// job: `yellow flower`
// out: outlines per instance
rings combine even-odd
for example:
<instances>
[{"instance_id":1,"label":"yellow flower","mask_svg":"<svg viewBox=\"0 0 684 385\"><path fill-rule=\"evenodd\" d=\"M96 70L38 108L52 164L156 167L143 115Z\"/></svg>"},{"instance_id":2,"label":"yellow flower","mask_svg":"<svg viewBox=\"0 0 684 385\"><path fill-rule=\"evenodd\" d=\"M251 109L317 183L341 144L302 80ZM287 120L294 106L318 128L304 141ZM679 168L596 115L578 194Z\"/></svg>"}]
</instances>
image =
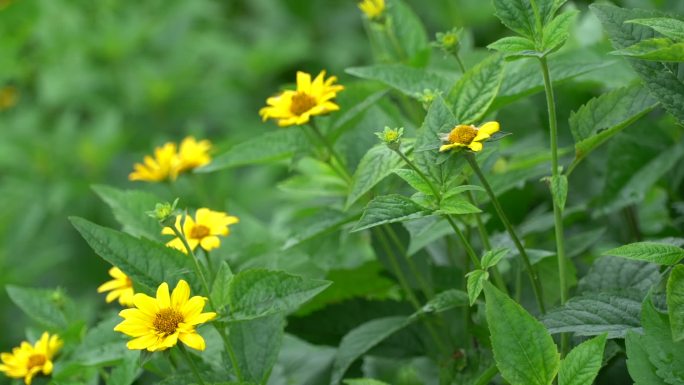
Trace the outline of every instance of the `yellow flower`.
<instances>
[{"instance_id":1,"label":"yellow flower","mask_svg":"<svg viewBox=\"0 0 684 385\"><path fill-rule=\"evenodd\" d=\"M472 125L458 125L452 129L450 133L441 135L440 139L445 142L439 149L440 152L447 151L454 148L462 147L466 147L475 152L481 151L483 147L482 142L489 138L493 134L499 130L499 123L494 121L488 122L479 127Z\"/></svg>"},{"instance_id":2,"label":"yellow flower","mask_svg":"<svg viewBox=\"0 0 684 385\"><path fill-rule=\"evenodd\" d=\"M380 18L383 13L385 9L385 0L362 0L358 5L361 10L368 18L372 20Z\"/></svg>"},{"instance_id":3,"label":"yellow flower","mask_svg":"<svg viewBox=\"0 0 684 385\"><path fill-rule=\"evenodd\" d=\"M0 88L0 111L5 110L11 108L17 104L18 98L18 92L14 86L8 86ZM1 0L0 2L0 8L4 7Z\"/></svg>"},{"instance_id":4,"label":"yellow flower","mask_svg":"<svg viewBox=\"0 0 684 385\"><path fill-rule=\"evenodd\" d=\"M237 217L228 215L225 213L212 211L207 208L200 208L196 212L194 221L191 216L186 216L182 231L191 249L194 250L199 244L204 250L208 251L220 247L220 240L218 236L227 236L230 232L228 226L240 222ZM166 245L187 253L187 252L180 238L175 238L166 244ZM175 228L180 229L183 215L178 215L176 218ZM166 227L162 230L162 234L174 235L173 229Z\"/></svg>"},{"instance_id":5,"label":"yellow flower","mask_svg":"<svg viewBox=\"0 0 684 385\"><path fill-rule=\"evenodd\" d=\"M45 331L39 340L33 346L28 342L22 342L19 347L14 348L11 353L1 353L0 358L3 362L0 365L0 371L5 373L8 377L15 378L24 378L25 384L30 385L34 376L40 373L47 375L51 374L53 369L53 358L63 344L62 340L56 335L51 336Z\"/></svg>"},{"instance_id":6,"label":"yellow flower","mask_svg":"<svg viewBox=\"0 0 684 385\"><path fill-rule=\"evenodd\" d=\"M184 138L180 145L179 152L179 172L180 172L196 168L210 163L211 159L209 152L211 148L211 142L207 140L196 141L194 137L192 136Z\"/></svg>"},{"instance_id":7,"label":"yellow flower","mask_svg":"<svg viewBox=\"0 0 684 385\"><path fill-rule=\"evenodd\" d=\"M203 352L206 346L204 339L195 329L197 325L205 323L215 318L217 313L212 312L202 313L206 301L206 297L196 296L190 297L190 288L186 281L180 279L170 296L168 284L164 282L158 287L155 298L139 293L134 296L135 308L121 310L119 314L124 320L113 329L135 338L127 343L128 350L136 350L161 351L176 345L179 340L189 347Z\"/></svg>"},{"instance_id":8,"label":"yellow flower","mask_svg":"<svg viewBox=\"0 0 684 385\"><path fill-rule=\"evenodd\" d=\"M300 125L308 123L311 116L320 115L339 110L339 106L332 101L336 96L336 94L345 88L341 85L332 84L338 80L334 75L325 80L325 71L321 71L317 77L312 81L311 75L300 71L297 74L297 90L287 90L276 96L271 97L267 99L267 106L260 109L259 113L265 122L268 118L278 119L278 125L282 127L293 125Z\"/></svg>"},{"instance_id":9,"label":"yellow flower","mask_svg":"<svg viewBox=\"0 0 684 385\"><path fill-rule=\"evenodd\" d=\"M115 279L106 282L97 288L97 293L109 292L106 297L106 302L110 303L118 298L119 303L123 306L130 307L134 306L133 301L134 291L132 282L128 276L123 273L118 267L112 267L109 271L110 276Z\"/></svg>"},{"instance_id":10,"label":"yellow flower","mask_svg":"<svg viewBox=\"0 0 684 385\"><path fill-rule=\"evenodd\" d=\"M154 158L148 155L144 157L144 164L138 163L134 164L134 170L129 176L129 180L133 181L140 180L138 181L159 182L167 179L176 180L179 170L179 161L177 153L177 147L175 143L168 143L155 149Z\"/></svg>"}]
</instances>

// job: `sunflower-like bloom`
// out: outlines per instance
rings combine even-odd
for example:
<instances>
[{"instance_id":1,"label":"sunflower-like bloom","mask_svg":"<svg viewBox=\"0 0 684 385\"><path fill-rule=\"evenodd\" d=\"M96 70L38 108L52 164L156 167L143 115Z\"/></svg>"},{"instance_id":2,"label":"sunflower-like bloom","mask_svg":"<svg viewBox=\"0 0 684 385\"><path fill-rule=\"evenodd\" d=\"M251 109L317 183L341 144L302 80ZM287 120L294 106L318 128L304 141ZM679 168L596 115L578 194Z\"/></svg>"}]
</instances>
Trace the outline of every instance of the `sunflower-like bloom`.
<instances>
[{"instance_id":1,"label":"sunflower-like bloom","mask_svg":"<svg viewBox=\"0 0 684 385\"><path fill-rule=\"evenodd\" d=\"M113 266L109 271L109 275L114 279L106 282L97 288L98 293L109 291L106 297L106 302L110 303L118 298L119 303L123 306L128 307L133 307L134 305L133 301L134 291L132 282L129 277L118 268Z\"/></svg>"},{"instance_id":2,"label":"sunflower-like bloom","mask_svg":"<svg viewBox=\"0 0 684 385\"><path fill-rule=\"evenodd\" d=\"M369 19L373 20L377 19L381 17L385 9L385 0L362 0L358 5L361 10Z\"/></svg>"},{"instance_id":3,"label":"sunflower-like bloom","mask_svg":"<svg viewBox=\"0 0 684 385\"><path fill-rule=\"evenodd\" d=\"M56 335L50 336L48 332L44 332L38 341L33 345L25 341L21 343L19 347L14 348L11 353L1 353L0 358L3 362L0 365L0 371L5 373L8 377L15 378L23 378L26 385L30 385L34 376L40 373L44 375L51 375L53 368L53 358L62 346L64 342Z\"/></svg>"},{"instance_id":4,"label":"sunflower-like bloom","mask_svg":"<svg viewBox=\"0 0 684 385\"><path fill-rule=\"evenodd\" d=\"M197 141L194 137L190 136L185 138L181 143L179 149L179 172L188 170L203 166L211 162L211 157L208 152L211 148L211 141L205 140Z\"/></svg>"},{"instance_id":5,"label":"sunflower-like bloom","mask_svg":"<svg viewBox=\"0 0 684 385\"><path fill-rule=\"evenodd\" d=\"M206 301L206 297L196 296L190 297L190 287L186 281L180 279L170 296L168 284L164 282L157 288L156 298L140 293L134 295L135 308L125 309L118 314L125 320L115 326L114 330L135 338L127 343L128 350L136 350L161 351L176 345L179 340L192 349L203 351L206 346L204 339L195 329L196 326L207 322L217 317L215 312L202 313Z\"/></svg>"},{"instance_id":6,"label":"sunflower-like bloom","mask_svg":"<svg viewBox=\"0 0 684 385\"><path fill-rule=\"evenodd\" d=\"M186 216L182 231L191 249L194 250L199 244L204 250L208 251L220 247L220 241L219 236L225 236L229 235L230 231L228 226L239 222L239 218L222 212L211 211L207 208L201 208L196 211L195 220L190 216ZM187 253L182 240L177 237L165 244L169 247L175 248L183 252ZM176 217L175 227L181 230L182 214ZM162 234L171 235L175 234L171 228L166 227L162 230Z\"/></svg>"},{"instance_id":7,"label":"sunflower-like bloom","mask_svg":"<svg viewBox=\"0 0 684 385\"><path fill-rule=\"evenodd\" d=\"M445 142L439 149L440 152L448 151L454 148L465 147L473 151L478 152L482 150L483 146L482 142L489 138L493 134L499 131L499 123L495 121L488 122L479 127L472 125L458 125L452 129L449 133L440 135L440 139Z\"/></svg>"},{"instance_id":8,"label":"sunflower-like bloom","mask_svg":"<svg viewBox=\"0 0 684 385\"><path fill-rule=\"evenodd\" d=\"M160 147L155 148L154 157L148 155L144 157L144 164L138 163L134 164L134 170L129 176L129 180L136 181L160 182L168 179L172 180L176 180L179 170L179 159L177 153L177 147L175 143L169 142Z\"/></svg>"},{"instance_id":9,"label":"sunflower-like bloom","mask_svg":"<svg viewBox=\"0 0 684 385\"><path fill-rule=\"evenodd\" d=\"M344 86L333 84L338 80L334 75L325 80L325 71L321 71L317 77L312 81L311 75L300 71L297 74L297 90L287 90L278 95L271 97L267 99L267 106L260 109L259 113L264 121L271 118L278 119L278 125L282 127L294 125L302 125L308 123L312 116L325 114L330 112L339 110L339 106L331 100L336 97L337 93L343 90Z\"/></svg>"}]
</instances>

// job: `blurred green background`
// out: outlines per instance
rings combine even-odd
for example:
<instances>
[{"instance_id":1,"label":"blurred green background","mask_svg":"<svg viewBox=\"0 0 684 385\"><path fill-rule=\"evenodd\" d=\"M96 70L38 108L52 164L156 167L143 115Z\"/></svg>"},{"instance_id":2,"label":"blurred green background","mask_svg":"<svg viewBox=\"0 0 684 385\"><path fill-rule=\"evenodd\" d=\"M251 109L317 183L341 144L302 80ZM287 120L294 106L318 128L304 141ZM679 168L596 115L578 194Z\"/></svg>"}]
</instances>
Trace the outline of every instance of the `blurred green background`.
<instances>
[{"instance_id":1,"label":"blurred green background","mask_svg":"<svg viewBox=\"0 0 684 385\"><path fill-rule=\"evenodd\" d=\"M66 219L74 214L111 227L117 227L108 207L92 192L90 185L106 184L124 188L162 189L126 180L133 164L165 141L179 141L187 134L212 140L216 153L261 132L278 129L273 123L263 124L257 113L267 97L292 80L297 69L315 73L324 68L341 78L342 85L351 78L343 72L349 66L371 64L372 58L362 25L362 17L354 0L143 0L135 2L108 0L0 0L0 88L5 90L6 103L0 110L0 288L8 284L53 288L62 287L92 314L105 307L103 297L95 294L96 287L106 279L107 264L94 255ZM197 204L235 207L273 226L275 209L282 200L275 184L288 172L287 167L252 166L206 175L192 175L179 182L181 191L189 191L194 182L204 186L206 200ZM495 17L489 0L412 0L408 2L424 21L430 35L458 26L469 28L475 46L482 47L507 33ZM5 291L0 289L0 351L7 351L24 338L27 320L10 302ZM620 6L667 9L684 14L684 2L677 0L637 0L616 2ZM583 11L590 2L573 2ZM440 52L433 52L434 60L443 60ZM561 98L572 99L572 93Z\"/></svg>"}]
</instances>

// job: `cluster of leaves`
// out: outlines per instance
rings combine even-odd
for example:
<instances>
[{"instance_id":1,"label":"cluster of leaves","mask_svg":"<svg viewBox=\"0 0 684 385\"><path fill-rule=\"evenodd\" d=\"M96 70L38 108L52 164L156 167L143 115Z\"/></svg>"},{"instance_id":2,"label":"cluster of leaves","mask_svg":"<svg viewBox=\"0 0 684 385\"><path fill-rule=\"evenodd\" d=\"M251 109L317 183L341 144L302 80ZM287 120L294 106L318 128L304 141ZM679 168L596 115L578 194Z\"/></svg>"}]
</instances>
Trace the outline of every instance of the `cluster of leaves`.
<instances>
[{"instance_id":1,"label":"cluster of leaves","mask_svg":"<svg viewBox=\"0 0 684 385\"><path fill-rule=\"evenodd\" d=\"M364 21L377 64L345 70L358 81L348 81L338 99L342 111L316 119L333 152L306 133L307 126L274 130L231 146L199 171L187 190L210 190L220 173L254 165L280 170L284 164L292 174L278 184L277 200L263 205L281 207L267 224L239 206L240 225L207 260L212 304L221 317L202 332L208 341L208 350L193 356L205 381L214 384L316 384L381 385L509 383L513 385L585 384L602 383L602 375L637 384L684 384L684 283L682 222L682 125L684 121L684 86L679 76L681 22L675 16L598 4L582 12L560 0L494 0L495 15L518 36L505 37L487 46L498 53L476 48L463 29L451 57L437 57L421 19L402 0L388 0L384 18ZM95 326L64 292L8 285L9 298L36 323L65 337L65 349L50 381L55 384L95 383L100 376L110 385L141 383L184 384L197 382L188 366L173 367L162 354L142 355L125 349L124 338L111 330L120 318L111 313L99 317ZM123 270L135 283L136 291L151 294L160 283L186 279L196 293L204 292L188 256L164 246L158 223L143 213L180 191L173 185L147 191L95 186L94 190L111 209L121 230L114 230L77 217L70 221L98 256ZM512 136L488 143L476 159L491 187L475 174L463 154L439 154L440 135L458 124L477 124L496 118ZM548 187L538 180L550 174L552 155L539 116L546 117L540 93L546 85L541 71L546 65L559 98L559 116L568 118L561 126L559 153L564 167ZM393 150L377 142L373 133L385 126L404 126L405 136ZM568 260L557 259L552 205L560 205ZM605 29L618 59L598 40L594 46L582 39L591 26ZM490 189L511 216L522 245L499 218ZM534 280L523 279L527 267L542 280L538 300L550 310L534 307ZM587 85L603 93L563 93ZM218 336L224 330L229 337L230 352ZM570 287L573 296L565 303L562 292ZM204 204L199 193L188 201Z\"/></svg>"}]
</instances>

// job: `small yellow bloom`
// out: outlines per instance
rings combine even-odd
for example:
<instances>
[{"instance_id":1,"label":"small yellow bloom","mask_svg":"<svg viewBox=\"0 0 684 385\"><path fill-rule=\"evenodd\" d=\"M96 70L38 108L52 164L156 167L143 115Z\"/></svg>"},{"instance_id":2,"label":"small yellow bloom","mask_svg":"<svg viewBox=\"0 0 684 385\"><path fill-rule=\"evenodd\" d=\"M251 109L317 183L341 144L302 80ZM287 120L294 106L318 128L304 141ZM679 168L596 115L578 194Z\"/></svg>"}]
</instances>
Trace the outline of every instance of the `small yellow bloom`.
<instances>
[{"instance_id":1,"label":"small yellow bloom","mask_svg":"<svg viewBox=\"0 0 684 385\"><path fill-rule=\"evenodd\" d=\"M1 88L0 89L0 111L12 108L14 106L15 106L18 100L18 92L14 86L6 86ZM3 8L2 3L0 0L0 8Z\"/></svg>"},{"instance_id":2,"label":"small yellow bloom","mask_svg":"<svg viewBox=\"0 0 684 385\"><path fill-rule=\"evenodd\" d=\"M338 80L334 75L325 80L325 71L321 71L317 77L312 81L311 75L300 71L297 74L297 90L287 90L278 95L271 97L267 99L267 106L260 109L259 113L264 121L271 118L278 119L278 125L282 127L293 125L302 125L308 123L312 116L325 114L330 112L339 110L339 106L331 100L336 97L337 93L343 90L344 86L332 84Z\"/></svg>"},{"instance_id":3,"label":"small yellow bloom","mask_svg":"<svg viewBox=\"0 0 684 385\"><path fill-rule=\"evenodd\" d=\"M129 180L133 181L140 180L138 181L159 182L169 179L174 181L177 177L179 168L179 159L177 155L177 147L175 143L169 143L155 149L154 158L148 155L144 157L144 164L138 163L134 164L134 170L129 176Z\"/></svg>"},{"instance_id":4,"label":"small yellow bloom","mask_svg":"<svg viewBox=\"0 0 684 385\"><path fill-rule=\"evenodd\" d=\"M196 168L207 164L211 162L211 158L208 151L211 149L211 142L204 140L198 141L193 137L187 137L180 143L179 154L180 162L178 171L180 172Z\"/></svg>"},{"instance_id":5,"label":"small yellow bloom","mask_svg":"<svg viewBox=\"0 0 684 385\"><path fill-rule=\"evenodd\" d=\"M0 365L0 372L4 372L8 377L15 378L23 378L26 385L30 385L34 376L40 373L44 375L51 375L53 368L53 364L52 360L63 344L62 340L56 335L50 336L48 332L44 332L39 340L33 345L25 341L21 343L19 347L14 348L11 353L1 353L0 358L3 362Z\"/></svg>"},{"instance_id":6,"label":"small yellow bloom","mask_svg":"<svg viewBox=\"0 0 684 385\"><path fill-rule=\"evenodd\" d=\"M385 0L362 0L358 5L361 10L369 19L373 20L377 19L381 17L385 9Z\"/></svg>"},{"instance_id":7,"label":"small yellow bloom","mask_svg":"<svg viewBox=\"0 0 684 385\"><path fill-rule=\"evenodd\" d=\"M106 297L106 302L110 303L118 298L119 303L123 306L128 307L134 307L133 301L134 291L132 282L128 276L123 273L118 267L112 267L109 271L109 275L114 279L106 282L97 288L97 293L109 292Z\"/></svg>"},{"instance_id":8,"label":"small yellow bloom","mask_svg":"<svg viewBox=\"0 0 684 385\"><path fill-rule=\"evenodd\" d=\"M135 338L127 343L128 350L136 350L161 351L176 345L179 340L192 349L203 351L206 346L204 339L195 329L197 325L205 323L215 318L217 313L211 312L202 313L206 301L206 297L196 296L190 297L190 287L186 281L180 280L170 295L167 282L163 283L157 288L156 298L140 293L134 295L135 308L125 309L118 314L125 320L115 326L114 330Z\"/></svg>"},{"instance_id":9,"label":"small yellow bloom","mask_svg":"<svg viewBox=\"0 0 684 385\"><path fill-rule=\"evenodd\" d=\"M488 122L479 127L472 125L458 125L452 129L450 133L441 135L440 139L445 142L439 149L440 152L451 150L452 148L466 147L473 151L477 152L481 151L483 147L482 142L489 138L493 134L499 131L499 123L494 121Z\"/></svg>"},{"instance_id":10,"label":"small yellow bloom","mask_svg":"<svg viewBox=\"0 0 684 385\"><path fill-rule=\"evenodd\" d=\"M207 208L200 208L196 212L194 221L191 216L186 216L182 231L191 249L194 250L199 244L204 250L208 251L220 247L220 240L218 236L225 236L229 235L230 231L228 226L240 222L237 217L228 215L222 212L211 211ZM181 239L177 237L167 243L166 245L187 253ZM177 215L175 225L177 229L181 228L182 215ZM173 229L166 227L162 230L162 234L170 235L174 235Z\"/></svg>"}]
</instances>

